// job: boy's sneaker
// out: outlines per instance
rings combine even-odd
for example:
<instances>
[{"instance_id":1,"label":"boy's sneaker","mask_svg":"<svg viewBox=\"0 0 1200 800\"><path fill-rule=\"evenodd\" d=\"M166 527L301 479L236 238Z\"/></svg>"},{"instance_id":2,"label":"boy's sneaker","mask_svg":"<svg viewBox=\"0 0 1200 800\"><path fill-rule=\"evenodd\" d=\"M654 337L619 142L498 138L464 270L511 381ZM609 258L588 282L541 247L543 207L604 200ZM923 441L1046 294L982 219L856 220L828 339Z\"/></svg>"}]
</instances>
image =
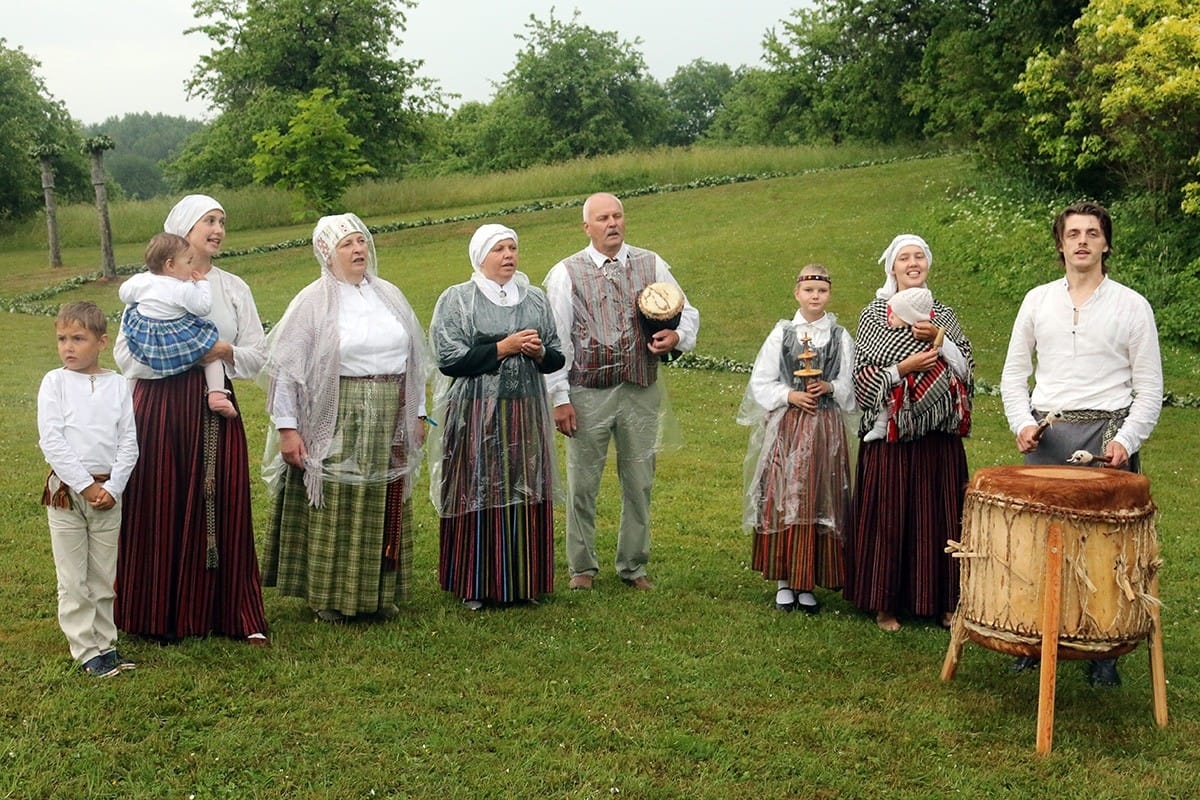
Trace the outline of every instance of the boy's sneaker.
<instances>
[{"instance_id":1,"label":"boy's sneaker","mask_svg":"<svg viewBox=\"0 0 1200 800\"><path fill-rule=\"evenodd\" d=\"M123 656L115 649L104 655L109 657L113 665L117 667L120 671L126 671L136 669L137 663Z\"/></svg>"},{"instance_id":2,"label":"boy's sneaker","mask_svg":"<svg viewBox=\"0 0 1200 800\"><path fill-rule=\"evenodd\" d=\"M88 675L92 677L105 678L113 677L119 674L120 670L115 660L110 658L108 654L103 655L97 655L83 663L82 670Z\"/></svg>"}]
</instances>

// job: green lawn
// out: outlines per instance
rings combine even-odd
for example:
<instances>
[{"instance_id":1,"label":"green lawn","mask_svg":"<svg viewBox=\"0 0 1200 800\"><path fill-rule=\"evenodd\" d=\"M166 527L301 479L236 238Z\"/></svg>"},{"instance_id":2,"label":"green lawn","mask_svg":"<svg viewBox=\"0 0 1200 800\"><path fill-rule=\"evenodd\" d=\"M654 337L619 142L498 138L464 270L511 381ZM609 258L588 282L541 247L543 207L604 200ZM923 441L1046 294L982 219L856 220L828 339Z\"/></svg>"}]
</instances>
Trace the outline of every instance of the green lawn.
<instances>
[{"instance_id":1,"label":"green lawn","mask_svg":"<svg viewBox=\"0 0 1200 800\"><path fill-rule=\"evenodd\" d=\"M315 624L302 602L265 591L274 647L262 650L223 640L196 640L165 648L131 639L121 645L140 669L107 682L88 681L71 665L55 615L54 573L39 492L44 466L36 445L35 396L40 375L57 364L48 316L0 315L8 355L0 375L2 450L0 556L0 798L702 797L929 798L941 797L1190 798L1200 794L1196 762L1200 649L1200 546L1192 532L1200 501L1192 454L1200 452L1198 410L1168 407L1143 457L1161 515L1163 615L1170 725L1154 726L1146 648L1122 659L1123 687L1106 691L1089 688L1077 663L1060 663L1053 753L1034 755L1038 677L1008 673L1008 658L968 643L954 681L938 679L949 636L941 628L917 621L888 636L834 593L819 593L825 610L818 617L774 612L772 587L748 569L749 539L739 530L741 467L747 432L732 421L747 376L724 370L672 369L665 375L687 447L660 458L654 503L653 594L626 590L609 570L619 504L611 466L601 495L599 545L603 570L592 593L569 593L560 555L558 591L538 606L470 614L436 587L436 521L422 486L416 495L415 597L394 622L336 627ZM967 233L948 220L952 194L975 179L964 159L935 158L637 197L627 201L629 241L661 251L702 313L699 354L748 364L776 318L792 315L791 279L802 264L821 260L834 274L833 308L850 328L883 276L876 259L894 233L914 229L932 243L934 295L955 306L975 346L982 382L996 384L1015 307L955 265ZM381 271L405 290L425 323L442 288L469 275L466 243L478 221L415 228L378 236ZM265 320L277 319L295 291L318 274L310 249L302 248L225 259L221 264L250 282ZM577 205L505 217L520 234L522 268L539 282L554 261L585 244ZM971 469L1018 461L997 397L977 397L975 431L967 445ZM0 297L11 297L58 281L37 251L0 252ZM1200 392L1196 351L1166 347L1167 388L1183 396ZM266 423L261 389L249 383L237 387L256 463ZM299 229L243 231L231 217L229 249L304 235ZM48 300L94 299L116 312L116 287L88 284ZM514 204L466 201L438 217ZM256 525L265 527L265 497L256 481ZM1047 281L1054 253L1046 241Z\"/></svg>"}]
</instances>

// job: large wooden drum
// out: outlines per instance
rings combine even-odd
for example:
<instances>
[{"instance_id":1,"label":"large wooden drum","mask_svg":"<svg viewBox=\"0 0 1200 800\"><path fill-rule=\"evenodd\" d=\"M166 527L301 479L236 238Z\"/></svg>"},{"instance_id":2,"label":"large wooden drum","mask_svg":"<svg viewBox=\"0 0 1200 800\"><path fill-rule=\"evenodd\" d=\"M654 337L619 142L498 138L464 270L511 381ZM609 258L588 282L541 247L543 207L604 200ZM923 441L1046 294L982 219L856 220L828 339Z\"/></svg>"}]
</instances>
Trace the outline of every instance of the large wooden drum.
<instances>
[{"instance_id":1,"label":"large wooden drum","mask_svg":"<svg viewBox=\"0 0 1200 800\"><path fill-rule=\"evenodd\" d=\"M961 597L957 614L968 638L988 648L1016 655L1041 654L1048 529L1056 522L1062 529L1061 606L1058 658L1086 659L1124 654L1152 632L1157 602L1153 580L1161 564L1148 478L1120 470L1062 466L1021 466L979 469L973 477L965 497L961 542L952 542L949 549L961 560Z\"/></svg>"}]
</instances>

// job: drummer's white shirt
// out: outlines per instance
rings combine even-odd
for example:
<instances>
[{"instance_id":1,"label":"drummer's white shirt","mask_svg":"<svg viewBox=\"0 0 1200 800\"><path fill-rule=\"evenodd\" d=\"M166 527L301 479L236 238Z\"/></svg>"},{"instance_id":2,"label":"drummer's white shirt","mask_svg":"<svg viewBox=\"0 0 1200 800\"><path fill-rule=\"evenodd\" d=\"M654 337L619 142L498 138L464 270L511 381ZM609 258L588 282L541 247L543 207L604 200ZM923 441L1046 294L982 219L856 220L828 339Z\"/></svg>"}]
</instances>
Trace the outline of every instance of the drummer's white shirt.
<instances>
[{"instance_id":1,"label":"drummer's white shirt","mask_svg":"<svg viewBox=\"0 0 1200 800\"><path fill-rule=\"evenodd\" d=\"M1131 409L1115 438L1131 454L1138 451L1157 423L1162 403L1163 384L1159 344L1152 307L1142 295L1106 277L1078 311L1078 324L1072 324L1076 313L1065 277L1028 291L1016 316L1001 380L1001 391L1009 427L1014 434L1035 423L1031 407L1043 412L1083 410L1116 411L1127 407ZM1027 381L1033 373L1035 384L1031 397Z\"/></svg>"}]
</instances>

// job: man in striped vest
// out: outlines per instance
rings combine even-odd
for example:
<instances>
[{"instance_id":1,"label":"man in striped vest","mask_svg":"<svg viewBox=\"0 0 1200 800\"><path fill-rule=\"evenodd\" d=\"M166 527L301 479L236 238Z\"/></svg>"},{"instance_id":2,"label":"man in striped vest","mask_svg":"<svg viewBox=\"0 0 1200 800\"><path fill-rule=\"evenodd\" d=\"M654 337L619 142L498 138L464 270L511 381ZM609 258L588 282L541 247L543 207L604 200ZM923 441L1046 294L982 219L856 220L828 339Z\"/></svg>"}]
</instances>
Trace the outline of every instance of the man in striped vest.
<instances>
[{"instance_id":1,"label":"man in striped vest","mask_svg":"<svg viewBox=\"0 0 1200 800\"><path fill-rule=\"evenodd\" d=\"M656 379L661 355L694 349L699 326L699 312L685 300L677 330L663 330L647 337L638 321L637 296L646 285L657 282L676 283L668 264L654 252L626 245L624 207L615 195L600 192L589 197L583 205L583 229L591 241L587 247L553 266L544 283L567 360L563 369L545 377L557 429L567 437L568 504L566 546L572 589L590 589L599 568L595 547L596 500L611 438L615 440L622 506L615 561L616 574L625 584L645 591L653 588L646 574L650 545L650 499L654 474L662 390Z\"/></svg>"}]
</instances>

